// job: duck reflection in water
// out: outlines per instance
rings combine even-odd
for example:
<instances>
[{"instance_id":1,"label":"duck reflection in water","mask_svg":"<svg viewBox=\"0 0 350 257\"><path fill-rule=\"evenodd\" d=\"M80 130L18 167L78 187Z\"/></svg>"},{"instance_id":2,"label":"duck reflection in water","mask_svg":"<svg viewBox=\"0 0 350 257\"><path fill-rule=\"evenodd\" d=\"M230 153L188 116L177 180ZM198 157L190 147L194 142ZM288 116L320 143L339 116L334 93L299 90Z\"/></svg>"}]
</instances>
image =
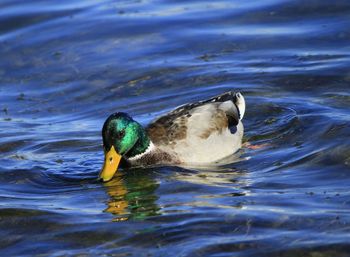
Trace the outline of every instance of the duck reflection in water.
<instances>
[{"instance_id":1,"label":"duck reflection in water","mask_svg":"<svg viewBox=\"0 0 350 257\"><path fill-rule=\"evenodd\" d=\"M111 199L108 202L108 206L104 211L115 215L114 221L138 220L142 220L148 217L160 215L159 211L160 209L156 202L159 198L155 193L155 192L159 185L157 183L152 177L151 173L139 170L130 171L126 174L119 174L112 180L104 184L107 192Z\"/></svg>"},{"instance_id":2,"label":"duck reflection in water","mask_svg":"<svg viewBox=\"0 0 350 257\"><path fill-rule=\"evenodd\" d=\"M186 212L191 211L188 207L213 207L239 209L244 208L239 197L246 196L250 194L249 190L243 188L250 184L249 173L242 171L238 171L232 168L218 167L214 169L210 167L195 170L186 168L175 167L169 168L170 174L165 169L166 176L171 189L167 186L168 190L179 193L179 190L198 190L198 186L203 187L210 187L214 188L221 187L222 189L211 195L205 194L199 195L194 198L181 198L169 205L159 202L159 197L157 194L159 184L155 178L161 175L155 172L151 169L133 169L123 173L118 173L110 182L103 183L110 198L104 211L114 215L113 221L119 222L130 220L143 220L150 217L169 214L176 212ZM221 199L224 197L232 198L229 205L222 205ZM237 197L237 200L232 199Z\"/></svg>"}]
</instances>

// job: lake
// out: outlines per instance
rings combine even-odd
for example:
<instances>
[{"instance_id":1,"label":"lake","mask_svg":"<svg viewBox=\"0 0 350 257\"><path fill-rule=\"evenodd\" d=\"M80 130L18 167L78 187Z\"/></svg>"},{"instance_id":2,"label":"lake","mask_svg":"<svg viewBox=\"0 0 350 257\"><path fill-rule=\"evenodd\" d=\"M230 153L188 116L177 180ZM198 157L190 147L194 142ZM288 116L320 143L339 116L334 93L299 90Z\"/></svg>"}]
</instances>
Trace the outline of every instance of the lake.
<instances>
[{"instance_id":1,"label":"lake","mask_svg":"<svg viewBox=\"0 0 350 257\"><path fill-rule=\"evenodd\" d=\"M132 0L109 1L85 0L59 0L47 1L1 0L0 6L0 251L2 256L37 255L43 256L102 255L125 256L325 256L350 256L350 2L345 0L323 1L266 0L262 1ZM245 128L244 141L256 147L243 147L237 154L239 161L215 168L201 169L166 166L151 168L122 170L111 182L101 183L96 180L103 163L103 153L101 131L103 123L110 114L117 111L127 112L144 126L158 116L181 104L202 100L230 90L239 91L245 96L247 107L243 121Z\"/></svg>"}]
</instances>

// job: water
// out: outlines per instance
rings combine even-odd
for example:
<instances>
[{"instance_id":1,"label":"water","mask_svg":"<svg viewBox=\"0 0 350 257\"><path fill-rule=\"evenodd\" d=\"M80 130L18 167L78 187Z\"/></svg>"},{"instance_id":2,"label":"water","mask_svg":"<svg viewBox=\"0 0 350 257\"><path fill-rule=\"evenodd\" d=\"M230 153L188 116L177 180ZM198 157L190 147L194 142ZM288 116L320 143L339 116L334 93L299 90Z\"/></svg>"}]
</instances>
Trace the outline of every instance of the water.
<instances>
[{"instance_id":1,"label":"water","mask_svg":"<svg viewBox=\"0 0 350 257\"><path fill-rule=\"evenodd\" d=\"M1 255L101 255L106 254L144 256L347 256L350 251L350 129L349 124L350 90L350 5L349 1L299 1L277 0L255 1L93 1L40 1L2 0L0 4L0 213ZM218 168L199 170L176 167L162 167L124 171L106 185L95 181L103 160L100 131L106 116L115 111L126 111L143 124L178 105L207 98L229 90L241 91L246 98L245 141L262 147L258 149L242 148L241 161Z\"/></svg>"}]
</instances>

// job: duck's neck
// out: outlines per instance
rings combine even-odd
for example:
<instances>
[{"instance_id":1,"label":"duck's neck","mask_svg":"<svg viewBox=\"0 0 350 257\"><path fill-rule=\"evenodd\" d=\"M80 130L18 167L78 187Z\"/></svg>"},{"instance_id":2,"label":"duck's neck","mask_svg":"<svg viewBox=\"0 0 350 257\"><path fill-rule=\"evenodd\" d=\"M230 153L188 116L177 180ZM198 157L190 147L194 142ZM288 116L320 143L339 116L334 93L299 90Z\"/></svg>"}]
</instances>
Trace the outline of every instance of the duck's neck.
<instances>
[{"instance_id":1,"label":"duck's neck","mask_svg":"<svg viewBox=\"0 0 350 257\"><path fill-rule=\"evenodd\" d=\"M142 158L147 156L147 155L155 150L155 147L151 141L150 142L150 143L148 147L147 146L146 150L140 153L133 156L129 157L128 158L129 161L134 162L139 160L142 159Z\"/></svg>"},{"instance_id":2,"label":"duck's neck","mask_svg":"<svg viewBox=\"0 0 350 257\"><path fill-rule=\"evenodd\" d=\"M155 147L146 133L144 129L141 129L143 130L139 132L139 137L137 141L130 151L126 154L126 157L130 160L137 159L141 157L152 150Z\"/></svg>"}]
</instances>

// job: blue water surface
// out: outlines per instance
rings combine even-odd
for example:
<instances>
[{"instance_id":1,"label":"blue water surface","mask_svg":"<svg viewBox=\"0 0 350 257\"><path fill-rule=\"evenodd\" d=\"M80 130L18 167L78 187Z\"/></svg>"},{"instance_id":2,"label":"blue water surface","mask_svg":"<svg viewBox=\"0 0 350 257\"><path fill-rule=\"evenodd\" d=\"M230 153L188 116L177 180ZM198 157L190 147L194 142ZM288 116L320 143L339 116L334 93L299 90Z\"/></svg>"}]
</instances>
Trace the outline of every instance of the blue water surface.
<instances>
[{"instance_id":1,"label":"blue water surface","mask_svg":"<svg viewBox=\"0 0 350 257\"><path fill-rule=\"evenodd\" d=\"M350 29L350 1L323 1L279 0L223 1L123 0L118 1L76 0L45 1L1 0L0 6L0 252L2 256L50 255L181 256L349 256L350 250ZM117 111L127 112L143 124L181 104L202 100L229 90L240 91L246 97L245 134L244 141L256 147L244 147L240 152L240 161L222 167L198 170L166 166L122 171L110 182L103 184L96 181L103 159L101 132L102 124L108 115Z\"/></svg>"}]
</instances>

